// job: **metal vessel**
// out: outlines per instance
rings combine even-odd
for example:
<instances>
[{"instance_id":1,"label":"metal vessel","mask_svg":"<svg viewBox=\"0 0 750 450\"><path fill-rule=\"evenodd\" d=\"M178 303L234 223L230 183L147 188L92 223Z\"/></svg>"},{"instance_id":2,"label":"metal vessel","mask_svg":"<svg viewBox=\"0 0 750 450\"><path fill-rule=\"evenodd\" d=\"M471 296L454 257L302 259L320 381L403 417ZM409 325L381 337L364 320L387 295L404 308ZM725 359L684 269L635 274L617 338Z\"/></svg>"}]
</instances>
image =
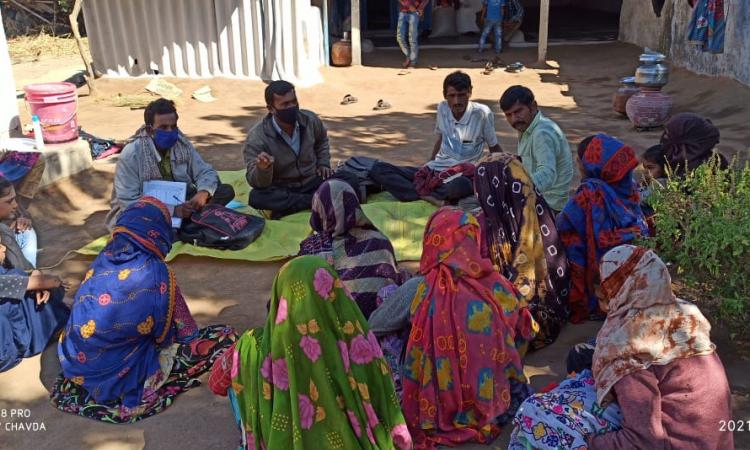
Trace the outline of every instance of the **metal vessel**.
<instances>
[{"instance_id":1,"label":"metal vessel","mask_svg":"<svg viewBox=\"0 0 750 450\"><path fill-rule=\"evenodd\" d=\"M666 58L664 54L647 52L641 55L639 59L642 64L636 69L635 79L635 83L640 86L651 87L662 87L667 84L669 77L669 69L667 65L663 64Z\"/></svg>"}]
</instances>

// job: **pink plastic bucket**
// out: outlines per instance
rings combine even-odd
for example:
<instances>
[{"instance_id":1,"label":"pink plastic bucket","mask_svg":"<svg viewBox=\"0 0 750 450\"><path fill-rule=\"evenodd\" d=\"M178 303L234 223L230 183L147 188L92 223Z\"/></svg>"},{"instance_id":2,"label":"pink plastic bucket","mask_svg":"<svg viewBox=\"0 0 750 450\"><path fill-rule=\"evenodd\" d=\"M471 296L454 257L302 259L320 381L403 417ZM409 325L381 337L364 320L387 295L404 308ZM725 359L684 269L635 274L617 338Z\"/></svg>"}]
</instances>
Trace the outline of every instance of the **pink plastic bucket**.
<instances>
[{"instance_id":1,"label":"pink plastic bucket","mask_svg":"<svg viewBox=\"0 0 750 450\"><path fill-rule=\"evenodd\" d=\"M38 115L42 128L43 139L47 143L67 142L78 138L77 109L77 93L75 84L65 82L28 84L24 88L31 115Z\"/></svg>"}]
</instances>

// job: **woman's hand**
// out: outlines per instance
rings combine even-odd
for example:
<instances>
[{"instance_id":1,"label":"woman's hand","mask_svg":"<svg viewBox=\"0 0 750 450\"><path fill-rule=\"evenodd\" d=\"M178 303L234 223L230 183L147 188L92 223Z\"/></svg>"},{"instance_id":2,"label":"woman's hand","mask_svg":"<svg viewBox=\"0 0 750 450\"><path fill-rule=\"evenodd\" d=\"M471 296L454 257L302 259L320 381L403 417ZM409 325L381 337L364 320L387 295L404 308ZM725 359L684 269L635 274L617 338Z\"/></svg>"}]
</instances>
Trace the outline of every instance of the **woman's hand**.
<instances>
[{"instance_id":1,"label":"woman's hand","mask_svg":"<svg viewBox=\"0 0 750 450\"><path fill-rule=\"evenodd\" d=\"M54 289L61 287L67 290L70 286L59 277L52 275L47 275L38 270L33 270L30 275L27 287L27 291L38 291Z\"/></svg>"},{"instance_id":2,"label":"woman's hand","mask_svg":"<svg viewBox=\"0 0 750 450\"><path fill-rule=\"evenodd\" d=\"M32 228L32 222L30 218L26 217L19 217L11 223L10 228L16 232L16 233L20 233L28 231Z\"/></svg>"},{"instance_id":3,"label":"woman's hand","mask_svg":"<svg viewBox=\"0 0 750 450\"><path fill-rule=\"evenodd\" d=\"M37 305L41 305L45 303L49 300L50 296L50 291L48 290L41 290L35 292Z\"/></svg>"}]
</instances>

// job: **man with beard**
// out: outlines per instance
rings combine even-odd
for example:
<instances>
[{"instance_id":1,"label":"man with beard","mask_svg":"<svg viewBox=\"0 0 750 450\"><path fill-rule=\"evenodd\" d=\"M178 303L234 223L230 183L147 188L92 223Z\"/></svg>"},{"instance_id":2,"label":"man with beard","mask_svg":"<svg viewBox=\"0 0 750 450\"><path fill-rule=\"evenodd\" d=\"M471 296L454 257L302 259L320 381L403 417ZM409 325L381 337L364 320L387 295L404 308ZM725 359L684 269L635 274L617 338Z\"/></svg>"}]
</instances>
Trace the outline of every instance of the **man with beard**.
<instances>
[{"instance_id":1,"label":"man with beard","mask_svg":"<svg viewBox=\"0 0 750 450\"><path fill-rule=\"evenodd\" d=\"M311 208L313 195L324 179L331 176L329 142L326 129L321 120L315 113L305 110L300 110L294 87L291 83L284 81L274 81L268 85L265 91L265 99L269 113L250 130L244 145L244 158L247 168L247 180L252 188L249 197L249 205L261 211L270 211L270 218L277 219L293 213Z\"/></svg>"},{"instance_id":2,"label":"man with beard","mask_svg":"<svg viewBox=\"0 0 750 450\"><path fill-rule=\"evenodd\" d=\"M500 105L509 124L519 132L518 154L521 158L524 167L530 176L536 188L540 191L550 207L557 213L565 206L569 196L569 190L573 175L572 153L565 135L557 124L540 112L532 91L523 86L516 85L506 89L500 100Z\"/></svg>"},{"instance_id":3,"label":"man with beard","mask_svg":"<svg viewBox=\"0 0 750 450\"><path fill-rule=\"evenodd\" d=\"M431 159L422 168L412 167L399 167L383 162L377 162L370 171L370 178L401 201L413 201L421 198L441 206L445 202L454 203L463 198L473 196L473 186L470 178L464 175L473 175L473 166L483 157L485 144L491 152L502 152L495 133L494 116L490 108L485 105L470 101L472 91L471 78L465 73L457 71L448 75L444 80L443 89L444 100L438 106L435 132L438 136L433 148Z\"/></svg>"}]
</instances>

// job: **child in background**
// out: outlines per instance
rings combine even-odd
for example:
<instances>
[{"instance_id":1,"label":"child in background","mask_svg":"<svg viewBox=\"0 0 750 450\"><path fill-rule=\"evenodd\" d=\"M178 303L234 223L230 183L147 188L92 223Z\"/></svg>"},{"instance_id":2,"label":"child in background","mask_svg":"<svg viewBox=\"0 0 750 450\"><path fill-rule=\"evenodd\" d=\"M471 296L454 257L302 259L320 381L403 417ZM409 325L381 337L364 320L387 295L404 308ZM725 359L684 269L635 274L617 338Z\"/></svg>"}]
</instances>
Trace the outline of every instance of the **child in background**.
<instances>
[{"instance_id":1,"label":"child in background","mask_svg":"<svg viewBox=\"0 0 750 450\"><path fill-rule=\"evenodd\" d=\"M647 199L652 193L655 187L661 187L666 186L667 179L666 170L667 162L665 153L661 144L657 144L647 149L641 158L641 164L644 170L639 190L641 197L641 209L646 219L650 236L655 236L656 230L654 218L655 212L653 207L648 203Z\"/></svg>"},{"instance_id":2,"label":"child in background","mask_svg":"<svg viewBox=\"0 0 750 450\"><path fill-rule=\"evenodd\" d=\"M654 183L664 186L667 180L666 169L667 162L663 148L661 144L657 144L647 149L641 158L641 164L645 170L644 174L644 178L641 182L641 201L646 200L653 190Z\"/></svg>"},{"instance_id":3,"label":"child in background","mask_svg":"<svg viewBox=\"0 0 750 450\"><path fill-rule=\"evenodd\" d=\"M506 0L484 0L483 13L484 11L484 24L479 43L478 50L480 53L484 51L484 47L488 36L494 29L495 41L495 52L499 54L502 50L502 36L503 10Z\"/></svg>"}]
</instances>

